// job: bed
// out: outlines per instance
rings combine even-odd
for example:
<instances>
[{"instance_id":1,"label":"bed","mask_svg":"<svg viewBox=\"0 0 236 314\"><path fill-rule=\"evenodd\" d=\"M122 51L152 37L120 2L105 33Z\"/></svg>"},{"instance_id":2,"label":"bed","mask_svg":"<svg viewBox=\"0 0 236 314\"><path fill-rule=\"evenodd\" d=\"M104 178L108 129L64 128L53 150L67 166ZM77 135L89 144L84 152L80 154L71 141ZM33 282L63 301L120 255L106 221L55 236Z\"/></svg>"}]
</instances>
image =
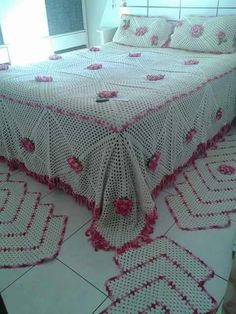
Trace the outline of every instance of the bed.
<instances>
[{"instance_id":1,"label":"bed","mask_svg":"<svg viewBox=\"0 0 236 314\"><path fill-rule=\"evenodd\" d=\"M16 66L0 72L0 154L2 161L7 161L11 169L19 168L51 188L58 187L73 196L75 200L86 205L93 212L93 221L87 233L94 247L98 249L124 248L128 246L134 246L148 240L159 209L157 200L157 210L153 199L167 183L174 180L176 174L186 162L191 161L220 135L228 128L236 113L236 54L216 54L192 52L177 49L163 48L135 48L109 42L100 49L86 49L64 54L62 58L57 60L47 60L40 63L22 67ZM98 101L97 94L102 91L115 92L116 96L106 101ZM35 80L43 76L51 77L52 81L46 83ZM191 60L197 60L194 65Z\"/></svg>"}]
</instances>

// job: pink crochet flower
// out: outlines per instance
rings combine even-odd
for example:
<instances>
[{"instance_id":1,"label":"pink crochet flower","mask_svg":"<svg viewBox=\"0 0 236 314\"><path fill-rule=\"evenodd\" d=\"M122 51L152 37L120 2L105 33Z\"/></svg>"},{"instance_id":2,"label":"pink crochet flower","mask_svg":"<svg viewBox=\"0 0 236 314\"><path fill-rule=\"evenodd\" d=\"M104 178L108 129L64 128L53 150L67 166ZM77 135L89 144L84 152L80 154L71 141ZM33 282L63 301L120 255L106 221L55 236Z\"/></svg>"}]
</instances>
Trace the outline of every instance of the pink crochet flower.
<instances>
[{"instance_id":1,"label":"pink crochet flower","mask_svg":"<svg viewBox=\"0 0 236 314\"><path fill-rule=\"evenodd\" d=\"M236 169L234 167L227 165L221 165L218 167L218 171L223 174L226 175L231 175L235 173Z\"/></svg>"},{"instance_id":2,"label":"pink crochet flower","mask_svg":"<svg viewBox=\"0 0 236 314\"><path fill-rule=\"evenodd\" d=\"M221 32L223 31L217 33L218 44L220 45L225 42L227 42L227 40L225 32Z\"/></svg>"},{"instance_id":3,"label":"pink crochet flower","mask_svg":"<svg viewBox=\"0 0 236 314\"><path fill-rule=\"evenodd\" d=\"M135 57L133 58L137 57L141 57L141 53L128 53L130 54L127 56L131 57Z\"/></svg>"},{"instance_id":4,"label":"pink crochet flower","mask_svg":"<svg viewBox=\"0 0 236 314\"><path fill-rule=\"evenodd\" d=\"M153 35L151 38L151 41L152 45L156 45L154 46L158 45L158 41L159 39L157 35Z\"/></svg>"},{"instance_id":5,"label":"pink crochet flower","mask_svg":"<svg viewBox=\"0 0 236 314\"><path fill-rule=\"evenodd\" d=\"M117 91L101 91L97 93L97 96L100 98L110 98L117 97L118 93Z\"/></svg>"},{"instance_id":6,"label":"pink crochet flower","mask_svg":"<svg viewBox=\"0 0 236 314\"><path fill-rule=\"evenodd\" d=\"M130 20L124 20L123 22L125 23L122 25L122 29L125 30L127 30L130 26Z\"/></svg>"},{"instance_id":7,"label":"pink crochet flower","mask_svg":"<svg viewBox=\"0 0 236 314\"><path fill-rule=\"evenodd\" d=\"M62 56L61 56L57 54L54 54L49 56L49 60L57 60L62 59Z\"/></svg>"},{"instance_id":8,"label":"pink crochet flower","mask_svg":"<svg viewBox=\"0 0 236 314\"><path fill-rule=\"evenodd\" d=\"M25 151L30 152L34 152L35 148L35 146L33 142L29 139L28 138L24 138L22 139L21 139L20 143L21 149L22 147Z\"/></svg>"},{"instance_id":9,"label":"pink crochet flower","mask_svg":"<svg viewBox=\"0 0 236 314\"><path fill-rule=\"evenodd\" d=\"M87 69L92 70L97 70L102 68L102 64L92 64L88 66L87 65Z\"/></svg>"},{"instance_id":10,"label":"pink crochet flower","mask_svg":"<svg viewBox=\"0 0 236 314\"><path fill-rule=\"evenodd\" d=\"M35 81L40 82L52 82L53 80L54 79L50 76L36 76L35 79Z\"/></svg>"},{"instance_id":11,"label":"pink crochet flower","mask_svg":"<svg viewBox=\"0 0 236 314\"><path fill-rule=\"evenodd\" d=\"M116 210L116 214L124 216L128 215L131 211L133 206L133 201L127 198L118 198L113 202L113 206L114 206Z\"/></svg>"},{"instance_id":12,"label":"pink crochet flower","mask_svg":"<svg viewBox=\"0 0 236 314\"><path fill-rule=\"evenodd\" d=\"M203 34L204 28L202 25L198 25L196 24L192 26L190 30L190 35L191 33L192 37L198 38L199 37Z\"/></svg>"},{"instance_id":13,"label":"pink crochet flower","mask_svg":"<svg viewBox=\"0 0 236 314\"><path fill-rule=\"evenodd\" d=\"M197 132L195 128L191 129L186 135L186 142L189 143L191 142L193 138L196 134Z\"/></svg>"},{"instance_id":14,"label":"pink crochet flower","mask_svg":"<svg viewBox=\"0 0 236 314\"><path fill-rule=\"evenodd\" d=\"M9 68L8 64L0 64L0 71L4 71L9 69Z\"/></svg>"},{"instance_id":15,"label":"pink crochet flower","mask_svg":"<svg viewBox=\"0 0 236 314\"><path fill-rule=\"evenodd\" d=\"M153 155L151 159L149 160L148 165L148 169L153 172L155 172L158 165L160 159L160 155L158 153L154 155Z\"/></svg>"},{"instance_id":16,"label":"pink crochet flower","mask_svg":"<svg viewBox=\"0 0 236 314\"><path fill-rule=\"evenodd\" d=\"M89 51L93 52L97 52L100 51L100 48L96 47L93 47L89 48Z\"/></svg>"},{"instance_id":17,"label":"pink crochet flower","mask_svg":"<svg viewBox=\"0 0 236 314\"><path fill-rule=\"evenodd\" d=\"M190 59L189 60L185 60L184 63L184 65L194 65L199 63L199 61L198 60Z\"/></svg>"},{"instance_id":18,"label":"pink crochet flower","mask_svg":"<svg viewBox=\"0 0 236 314\"><path fill-rule=\"evenodd\" d=\"M220 107L216 113L216 120L220 120L222 118L223 114L223 109L221 108Z\"/></svg>"},{"instance_id":19,"label":"pink crochet flower","mask_svg":"<svg viewBox=\"0 0 236 314\"><path fill-rule=\"evenodd\" d=\"M151 81L155 81L164 79L165 75L159 74L157 75L147 75L147 80Z\"/></svg>"},{"instance_id":20,"label":"pink crochet flower","mask_svg":"<svg viewBox=\"0 0 236 314\"><path fill-rule=\"evenodd\" d=\"M140 27L136 28L136 30L135 35L138 36L142 36L146 33L148 32L148 28L146 27Z\"/></svg>"},{"instance_id":21,"label":"pink crochet flower","mask_svg":"<svg viewBox=\"0 0 236 314\"><path fill-rule=\"evenodd\" d=\"M182 26L183 25L183 21L178 21L176 24L176 26L177 28Z\"/></svg>"},{"instance_id":22,"label":"pink crochet flower","mask_svg":"<svg viewBox=\"0 0 236 314\"><path fill-rule=\"evenodd\" d=\"M83 166L82 165L78 160L77 158L72 156L73 157L69 157L67 160L67 162L69 165L75 172L79 173L83 170Z\"/></svg>"}]
</instances>

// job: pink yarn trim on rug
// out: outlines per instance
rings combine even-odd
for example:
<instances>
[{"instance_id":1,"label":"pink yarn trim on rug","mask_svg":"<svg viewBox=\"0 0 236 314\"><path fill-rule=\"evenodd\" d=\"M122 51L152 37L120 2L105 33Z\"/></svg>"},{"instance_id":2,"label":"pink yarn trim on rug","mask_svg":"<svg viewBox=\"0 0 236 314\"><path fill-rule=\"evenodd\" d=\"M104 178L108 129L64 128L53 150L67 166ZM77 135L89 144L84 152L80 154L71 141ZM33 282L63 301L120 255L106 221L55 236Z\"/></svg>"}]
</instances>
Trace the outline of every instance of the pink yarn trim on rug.
<instances>
[{"instance_id":1,"label":"pink yarn trim on rug","mask_svg":"<svg viewBox=\"0 0 236 314\"><path fill-rule=\"evenodd\" d=\"M100 215L100 209L95 208L95 204L94 200L90 200L74 191L72 187L67 183L57 178L50 178L50 176L38 174L27 169L23 163L15 159L9 160L6 158L0 156L0 161L7 161L10 170L14 170L18 169L24 172L29 176L33 177L38 182L48 185L49 189L56 187L62 190L73 197L78 203L86 206L89 210L93 210L93 220L91 226L86 232L90 242L95 249L96 250L102 249L105 250L117 249L119 253L125 252L127 249L140 247L144 243L149 243L151 240L150 235L153 231L153 226L158 217L156 208L153 208L145 217L145 224L143 229L135 239L118 248L106 241L96 228L96 223L99 219ZM187 166L193 163L201 154L205 154L207 149L214 145L219 140L231 129L231 125L236 122L234 120L233 122L222 127L219 132L205 143L199 144L196 150L185 164L177 168L172 174L164 176L160 183L155 187L151 193L153 198L157 196L163 188L169 184L174 183L178 174Z\"/></svg>"},{"instance_id":2,"label":"pink yarn trim on rug","mask_svg":"<svg viewBox=\"0 0 236 314\"><path fill-rule=\"evenodd\" d=\"M60 238L59 242L57 243L57 247L56 251L53 256L47 257L45 257L35 263L31 263L17 264L13 266L0 266L0 270L1 268L6 269L11 269L27 267L37 265L39 265L48 261L50 261L54 259L58 256L62 245L66 230L67 223L68 221L68 217L65 217L63 223L63 227L61 231ZM60 215L53 215L53 217L63 217ZM47 230L44 230L44 235L46 231ZM45 205L44 203L43 205Z\"/></svg>"},{"instance_id":3,"label":"pink yarn trim on rug","mask_svg":"<svg viewBox=\"0 0 236 314\"><path fill-rule=\"evenodd\" d=\"M236 201L236 197L234 198L227 199L227 198L221 200L203 201L202 199L197 193L194 187L191 183L189 179L184 172L184 177L186 181L191 189L193 193L196 197L200 203L205 204L213 204L222 203L226 201L228 202L231 201ZM195 165L193 163L194 169L198 174L203 184L207 189L208 191L212 191L210 187L208 186L207 186L206 182L203 178L200 172ZM232 188L221 188L223 189L213 190L214 191L228 191L234 189ZM235 212L236 210L235 208L235 210L229 211L222 211L222 215L223 214L226 212ZM236 181L235 179L234 181ZM236 190L236 187L235 188Z\"/></svg>"},{"instance_id":4,"label":"pink yarn trim on rug","mask_svg":"<svg viewBox=\"0 0 236 314\"><path fill-rule=\"evenodd\" d=\"M3 224L8 224L13 222L17 219L19 215L21 210L21 206L25 198L26 193L29 194L37 194L37 197L35 205L33 209L32 214L24 232L15 233L13 234L9 233L5 235L5 237L18 236L26 236L31 226L34 219L34 216L39 205L48 205L49 207L48 215L46 219L46 224L43 229L43 232L39 241L40 244L29 247L17 247L13 249L7 248L0 248L0 253L4 251L4 252L21 251L26 251L37 250L41 247L45 240L45 235L48 228L48 225L51 219L56 217L63 218L63 222L60 234L60 238L57 244L57 248L53 256L45 257L41 259L36 262L20 264L17 264L13 266L5 265L0 265L0 269L13 269L23 267L27 267L41 264L45 262L53 259L58 256L63 242L67 224L68 220L68 216L58 215L53 215L54 208L54 204L48 204L40 203L41 197L41 192L31 192L27 191L27 184L23 181L15 180L11 180L8 182L20 183L24 183L24 189L22 197L16 210L16 212L12 219L8 221L0 222ZM10 192L9 192L5 201L3 207L1 211L5 210L4 206L7 202L10 195ZM7 178L11 177L8 173ZM0 160L3 161L3 157L1 157Z\"/></svg>"},{"instance_id":5,"label":"pink yarn trim on rug","mask_svg":"<svg viewBox=\"0 0 236 314\"><path fill-rule=\"evenodd\" d=\"M223 182L230 182L235 181L236 183L236 178L234 179L229 178L222 180L223 179L218 179L214 174L209 166L209 163L207 163L206 166L209 172L213 178L215 180L220 183ZM209 188L206 184L203 178L201 177L203 176L200 176L202 180L206 186L208 190L213 190ZM227 188L224 190L231 190L234 188ZM220 189L215 189L212 191L220 191ZM233 162L236 160L232 159L227 161L233 161ZM210 164L215 164L218 162L213 162ZM234 170L232 174L236 172ZM236 185L235 188L236 190ZM234 167L233 169L235 169Z\"/></svg>"},{"instance_id":6,"label":"pink yarn trim on rug","mask_svg":"<svg viewBox=\"0 0 236 314\"><path fill-rule=\"evenodd\" d=\"M177 216L173 208L171 207L167 198L165 198L165 201L168 209L174 219L174 220L176 224L181 230L190 231L196 231L212 229L219 229L228 227L231 223L230 217L229 217L228 213L224 213L227 217L227 223L223 225L214 225L203 227L185 227L180 224ZM181 196L182 201L185 205L189 214L194 218L198 218L203 216L203 214L193 214L193 213L190 207L186 204L185 200ZM208 213L207 216L210 216L219 215L219 213ZM181 195L181 193L177 187L176 186L176 190L179 195Z\"/></svg>"},{"instance_id":7,"label":"pink yarn trim on rug","mask_svg":"<svg viewBox=\"0 0 236 314\"><path fill-rule=\"evenodd\" d=\"M186 249L186 248L175 241L171 239L164 235L162 235L150 240L149 243L153 242L154 241L162 239L166 239L170 242L174 244L182 249L187 253L189 254L200 263L206 267L209 271L205 278L202 279L204 282L214 276L214 271L202 260L198 257L193 254L190 250ZM113 259L115 263L121 272L123 271L121 264L119 263L118 256L123 254L126 252L124 251L120 252L117 250ZM139 247L146 245L144 244L140 246Z\"/></svg>"},{"instance_id":8,"label":"pink yarn trim on rug","mask_svg":"<svg viewBox=\"0 0 236 314\"><path fill-rule=\"evenodd\" d=\"M223 164L219 166L217 170L221 173L225 175L231 175L235 173L236 169L234 167L224 164Z\"/></svg>"},{"instance_id":9,"label":"pink yarn trim on rug","mask_svg":"<svg viewBox=\"0 0 236 314\"><path fill-rule=\"evenodd\" d=\"M116 254L113 258L114 261L121 273L106 280L105 285L106 290L111 301L113 301L111 305L101 312L101 314L106 314L108 309L127 297L133 295L141 289L147 287L151 284L157 281L162 280L166 281L168 285L175 289L182 298L184 302L190 306L194 314L200 313L193 308L192 308L187 296L182 293L176 286L173 282L167 279L164 275L160 275L156 277L151 281L147 282L143 284L137 288L135 288L125 295L117 299L113 297L112 292L109 286L109 282L116 280L127 274L128 274L137 269L145 267L145 265L152 262L157 261L162 257L166 258L166 259L173 263L176 267L180 269L184 272L196 282L197 282L200 288L204 291L211 301L212 305L212 309L207 314L213 314L217 306L217 302L216 301L205 288L204 285L209 279L214 277L214 271L202 260L198 257L193 254L192 252L181 245L165 236L160 236L152 240L149 242L153 242L162 239L166 239L192 256L195 260L203 265L208 271L208 273L203 279L199 280L190 272L182 266L181 266L177 260L175 260L165 253L161 253L159 256L154 256L143 262L142 262L135 266L124 270L119 262L118 256L123 254L123 252L116 251ZM164 310L166 314L170 314L170 312L166 305L158 301L154 304L150 305L150 309L154 309L159 306ZM137 313L146 313L145 309L144 311Z\"/></svg>"}]
</instances>

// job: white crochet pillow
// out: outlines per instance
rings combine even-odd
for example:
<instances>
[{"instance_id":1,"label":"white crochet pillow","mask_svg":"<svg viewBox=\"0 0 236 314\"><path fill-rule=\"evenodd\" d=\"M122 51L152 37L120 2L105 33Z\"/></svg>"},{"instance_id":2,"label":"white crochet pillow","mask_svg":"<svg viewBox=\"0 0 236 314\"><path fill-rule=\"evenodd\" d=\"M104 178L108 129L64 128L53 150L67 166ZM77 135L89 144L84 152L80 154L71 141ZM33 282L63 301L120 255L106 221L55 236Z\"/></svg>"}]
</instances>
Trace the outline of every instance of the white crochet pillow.
<instances>
[{"instance_id":1,"label":"white crochet pillow","mask_svg":"<svg viewBox=\"0 0 236 314\"><path fill-rule=\"evenodd\" d=\"M126 45L137 47L162 47L170 38L171 33L173 29L173 26L167 22L165 18L159 17L149 17L129 15L122 15L120 25L115 34L113 38L113 42L121 44Z\"/></svg>"},{"instance_id":2,"label":"white crochet pillow","mask_svg":"<svg viewBox=\"0 0 236 314\"><path fill-rule=\"evenodd\" d=\"M173 48L184 49L194 51L218 53L230 53L235 51L234 44L236 29L236 16L229 16L207 17L190 16L185 18L181 21L176 24L174 32L171 36L171 41L169 47Z\"/></svg>"}]
</instances>

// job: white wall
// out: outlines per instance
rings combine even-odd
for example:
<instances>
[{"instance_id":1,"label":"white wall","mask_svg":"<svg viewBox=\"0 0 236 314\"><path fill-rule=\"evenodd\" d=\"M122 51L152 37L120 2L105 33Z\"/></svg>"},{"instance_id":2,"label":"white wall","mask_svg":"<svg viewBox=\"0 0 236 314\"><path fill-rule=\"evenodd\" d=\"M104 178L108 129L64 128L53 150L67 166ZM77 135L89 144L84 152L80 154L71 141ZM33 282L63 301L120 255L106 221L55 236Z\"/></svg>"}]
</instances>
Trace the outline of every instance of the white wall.
<instances>
[{"instance_id":1,"label":"white wall","mask_svg":"<svg viewBox=\"0 0 236 314\"><path fill-rule=\"evenodd\" d=\"M87 24L89 44L91 46L100 44L100 39L99 34L96 30L100 27L104 27L117 26L119 25L120 14L120 10L119 5L120 1L118 0L85 0L86 8L87 20ZM116 7L112 8L112 3L115 3Z\"/></svg>"},{"instance_id":2,"label":"white wall","mask_svg":"<svg viewBox=\"0 0 236 314\"><path fill-rule=\"evenodd\" d=\"M0 21L4 42L8 47L9 56L12 64L35 62L45 58L52 53L52 49L50 41L48 38L48 30L46 10L44 0L0 0Z\"/></svg>"},{"instance_id":3,"label":"white wall","mask_svg":"<svg viewBox=\"0 0 236 314\"><path fill-rule=\"evenodd\" d=\"M80 31L71 33L55 35L56 36L49 36L47 16L45 2L45 0L0 0L0 21L4 42L7 46L12 64L19 64L35 62L47 58L54 51L66 49L86 44L88 43L86 31ZM95 4L101 0L94 0Z\"/></svg>"}]
</instances>

